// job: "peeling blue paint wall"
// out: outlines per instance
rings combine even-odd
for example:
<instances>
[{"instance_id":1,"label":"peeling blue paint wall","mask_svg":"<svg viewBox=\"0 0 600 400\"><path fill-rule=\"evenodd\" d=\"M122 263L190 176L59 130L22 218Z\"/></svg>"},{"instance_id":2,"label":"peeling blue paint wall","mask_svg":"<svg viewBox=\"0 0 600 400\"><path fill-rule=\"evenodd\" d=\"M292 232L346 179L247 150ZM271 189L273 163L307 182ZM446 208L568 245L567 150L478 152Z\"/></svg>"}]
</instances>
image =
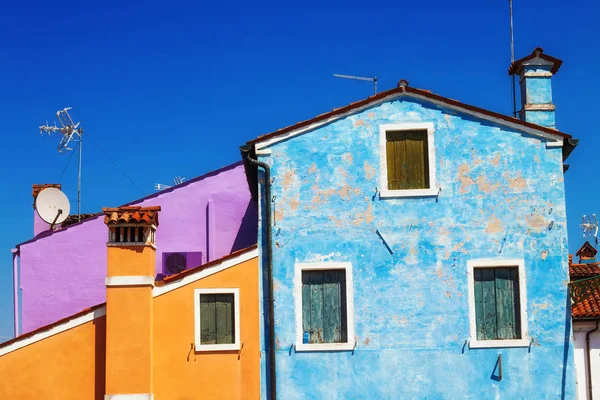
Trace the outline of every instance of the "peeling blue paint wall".
<instances>
[{"instance_id":1,"label":"peeling blue paint wall","mask_svg":"<svg viewBox=\"0 0 600 400\"><path fill-rule=\"evenodd\" d=\"M272 166L275 318L278 399L328 399L449 398L555 399L575 397L570 318L567 296L567 238L561 148L547 148L544 140L406 97L383 103L315 130L271 146L272 155L259 157ZM358 344L354 352L290 352L295 341L294 274L295 262L342 261L353 264L355 336ZM525 258L529 336L535 340L531 348L469 349L469 311L467 281L467 260L483 258ZM380 175L379 125L408 122L434 122L437 184L442 189L438 197L383 199L376 195ZM494 376L497 358L501 352L503 360L503 381ZM386 249L376 230L384 237L394 254Z\"/></svg>"}]
</instances>

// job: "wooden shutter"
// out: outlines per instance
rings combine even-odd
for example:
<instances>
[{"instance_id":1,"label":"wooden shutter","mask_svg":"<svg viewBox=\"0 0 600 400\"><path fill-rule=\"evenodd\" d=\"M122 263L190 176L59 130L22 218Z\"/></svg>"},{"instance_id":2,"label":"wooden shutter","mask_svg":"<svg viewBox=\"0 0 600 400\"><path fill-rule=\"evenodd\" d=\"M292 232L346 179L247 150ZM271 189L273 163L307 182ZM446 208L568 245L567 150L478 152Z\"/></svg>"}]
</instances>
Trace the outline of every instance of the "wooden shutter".
<instances>
[{"instance_id":1,"label":"wooden shutter","mask_svg":"<svg viewBox=\"0 0 600 400\"><path fill-rule=\"evenodd\" d=\"M391 131L386 133L386 152L388 179L388 189L392 190L429 188L429 168L427 135L427 131Z\"/></svg>"},{"instance_id":2,"label":"wooden shutter","mask_svg":"<svg viewBox=\"0 0 600 400\"><path fill-rule=\"evenodd\" d=\"M496 268L474 268L475 306L476 310L476 335L478 340L488 340L517 339L521 338L519 293L518 276L518 269L514 267L500 267Z\"/></svg>"},{"instance_id":3,"label":"wooden shutter","mask_svg":"<svg viewBox=\"0 0 600 400\"><path fill-rule=\"evenodd\" d=\"M226 294L201 294L200 299L201 344L232 344L235 340L235 322L234 295L230 293Z\"/></svg>"},{"instance_id":4,"label":"wooden shutter","mask_svg":"<svg viewBox=\"0 0 600 400\"><path fill-rule=\"evenodd\" d=\"M308 335L308 343L334 343L347 341L346 306L345 270L328 270L324 271L302 271L302 311L303 333Z\"/></svg>"}]
</instances>

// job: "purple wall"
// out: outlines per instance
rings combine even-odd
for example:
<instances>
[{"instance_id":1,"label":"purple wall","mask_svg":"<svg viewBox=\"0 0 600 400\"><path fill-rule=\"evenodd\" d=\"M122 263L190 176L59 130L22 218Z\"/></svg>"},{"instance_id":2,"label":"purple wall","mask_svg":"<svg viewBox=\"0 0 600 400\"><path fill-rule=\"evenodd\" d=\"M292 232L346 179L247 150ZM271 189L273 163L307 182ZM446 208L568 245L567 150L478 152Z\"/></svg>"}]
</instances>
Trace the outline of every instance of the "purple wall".
<instances>
[{"instance_id":1,"label":"purple wall","mask_svg":"<svg viewBox=\"0 0 600 400\"><path fill-rule=\"evenodd\" d=\"M146 206L161 205L156 239L157 249L156 274L163 273L163 252L192 252L187 268L196 267L200 251L203 263L256 243L257 219L255 204L251 201L242 164L236 164L183 183L177 187L129 204ZM22 328L25 333L105 301L106 252L107 230L102 217L96 217L81 223L20 245L20 273L22 293Z\"/></svg>"}]
</instances>

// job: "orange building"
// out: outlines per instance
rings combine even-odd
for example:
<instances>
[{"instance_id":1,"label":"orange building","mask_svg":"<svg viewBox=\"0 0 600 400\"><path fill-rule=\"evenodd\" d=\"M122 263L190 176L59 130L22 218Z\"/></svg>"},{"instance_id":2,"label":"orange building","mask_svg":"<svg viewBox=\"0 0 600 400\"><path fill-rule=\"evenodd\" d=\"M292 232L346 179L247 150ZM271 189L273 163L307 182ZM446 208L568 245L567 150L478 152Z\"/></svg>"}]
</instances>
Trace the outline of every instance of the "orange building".
<instances>
[{"instance_id":1,"label":"orange building","mask_svg":"<svg viewBox=\"0 0 600 400\"><path fill-rule=\"evenodd\" d=\"M155 281L153 275L155 267L155 251L154 238L160 207L123 207L104 210L109 232L106 282L107 302L4 343L0 347L0 399L115 400L168 399L257 399L260 395L260 379L258 253L256 246L245 249L196 268Z\"/></svg>"}]
</instances>

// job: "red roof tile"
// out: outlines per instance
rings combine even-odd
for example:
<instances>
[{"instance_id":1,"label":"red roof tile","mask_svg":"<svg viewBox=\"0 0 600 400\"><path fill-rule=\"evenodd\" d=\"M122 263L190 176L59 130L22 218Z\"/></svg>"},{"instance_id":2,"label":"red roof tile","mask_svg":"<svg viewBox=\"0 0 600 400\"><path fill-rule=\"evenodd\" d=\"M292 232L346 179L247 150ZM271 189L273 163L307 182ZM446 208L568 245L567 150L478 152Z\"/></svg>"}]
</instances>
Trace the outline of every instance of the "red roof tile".
<instances>
[{"instance_id":1,"label":"red roof tile","mask_svg":"<svg viewBox=\"0 0 600 400\"><path fill-rule=\"evenodd\" d=\"M562 60L543 54L543 50L541 47L537 47L532 53L531 55L525 57L515 61L511 64L508 70L508 74L510 75L518 73L523 63L531 60L537 57L550 62L554 64L551 69L551 73L554 74L557 72L562 64Z\"/></svg>"},{"instance_id":2,"label":"red roof tile","mask_svg":"<svg viewBox=\"0 0 600 400\"><path fill-rule=\"evenodd\" d=\"M600 266L598 262L593 263L569 264L569 269L571 280L577 280L577 278L585 278L600 275Z\"/></svg>"},{"instance_id":3,"label":"red roof tile","mask_svg":"<svg viewBox=\"0 0 600 400\"><path fill-rule=\"evenodd\" d=\"M123 224L153 225L158 226L158 212L162 209L158 206L142 207L140 206L124 206L116 208L104 208L102 209L105 216L104 221L106 225Z\"/></svg>"},{"instance_id":4,"label":"red roof tile","mask_svg":"<svg viewBox=\"0 0 600 400\"><path fill-rule=\"evenodd\" d=\"M597 277L571 282L569 289L572 302L571 309L573 318L600 318L600 277Z\"/></svg>"},{"instance_id":5,"label":"red roof tile","mask_svg":"<svg viewBox=\"0 0 600 400\"><path fill-rule=\"evenodd\" d=\"M253 145L255 144L318 122L324 121L330 118L370 104L381 100L389 96L406 93L420 96L430 100L441 102L451 106L456 107L475 112L497 119L522 126L526 128L533 129L568 139L573 136L554 129L527 122L509 116L473 106L435 94L425 90L409 87L407 81L403 79L398 84L396 88L378 93L365 99L361 100L319 115L313 118L277 130L268 134L262 135L247 143Z\"/></svg>"}]
</instances>

